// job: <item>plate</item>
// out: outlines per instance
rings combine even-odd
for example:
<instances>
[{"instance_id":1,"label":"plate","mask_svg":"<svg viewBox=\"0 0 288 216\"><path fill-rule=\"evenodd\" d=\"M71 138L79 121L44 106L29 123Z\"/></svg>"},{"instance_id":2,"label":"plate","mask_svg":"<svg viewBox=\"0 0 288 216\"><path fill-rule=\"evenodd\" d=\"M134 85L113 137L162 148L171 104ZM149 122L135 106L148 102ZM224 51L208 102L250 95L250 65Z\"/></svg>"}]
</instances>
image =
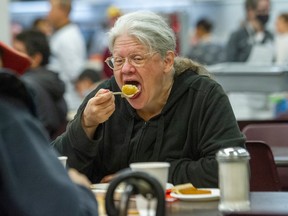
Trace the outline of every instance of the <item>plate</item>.
<instances>
[{"instance_id":1,"label":"plate","mask_svg":"<svg viewBox=\"0 0 288 216\"><path fill-rule=\"evenodd\" d=\"M220 196L220 190L217 188L198 188L200 189L211 190L211 194L199 194L191 195L177 194L172 192L170 195L172 197L185 201L207 201L218 200Z\"/></svg>"},{"instance_id":2,"label":"plate","mask_svg":"<svg viewBox=\"0 0 288 216\"><path fill-rule=\"evenodd\" d=\"M100 183L98 184L92 184L90 187L93 192L100 193L106 193L107 190L109 186L109 183ZM117 187L116 192L117 193L122 193L124 190L124 185L121 184ZM173 184L167 183L166 185L166 189L171 189L173 186Z\"/></svg>"},{"instance_id":3,"label":"plate","mask_svg":"<svg viewBox=\"0 0 288 216\"><path fill-rule=\"evenodd\" d=\"M170 183L167 183L166 185L166 189L170 189L174 187L174 185Z\"/></svg>"},{"instance_id":4,"label":"plate","mask_svg":"<svg viewBox=\"0 0 288 216\"><path fill-rule=\"evenodd\" d=\"M107 190L109 186L109 183L100 183L98 184L93 184L90 186L92 191L96 193L106 193ZM124 189L123 185L120 184L116 189L116 193L122 193Z\"/></svg>"}]
</instances>

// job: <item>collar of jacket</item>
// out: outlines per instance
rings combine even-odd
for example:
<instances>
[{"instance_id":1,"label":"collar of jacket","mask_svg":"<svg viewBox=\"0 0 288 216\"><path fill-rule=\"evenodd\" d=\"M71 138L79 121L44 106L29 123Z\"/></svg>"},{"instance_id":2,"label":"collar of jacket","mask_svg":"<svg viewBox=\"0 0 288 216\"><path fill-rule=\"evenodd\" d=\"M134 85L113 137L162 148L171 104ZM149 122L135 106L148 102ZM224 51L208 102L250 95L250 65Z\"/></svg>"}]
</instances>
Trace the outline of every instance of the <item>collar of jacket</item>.
<instances>
[{"instance_id":1,"label":"collar of jacket","mask_svg":"<svg viewBox=\"0 0 288 216\"><path fill-rule=\"evenodd\" d=\"M181 74L189 69L190 70L194 71L196 74L201 75L205 75L209 77L210 77L210 75L206 68L202 65L197 62L194 61L190 59L181 57L176 57L174 61L175 77L179 76Z\"/></svg>"}]
</instances>

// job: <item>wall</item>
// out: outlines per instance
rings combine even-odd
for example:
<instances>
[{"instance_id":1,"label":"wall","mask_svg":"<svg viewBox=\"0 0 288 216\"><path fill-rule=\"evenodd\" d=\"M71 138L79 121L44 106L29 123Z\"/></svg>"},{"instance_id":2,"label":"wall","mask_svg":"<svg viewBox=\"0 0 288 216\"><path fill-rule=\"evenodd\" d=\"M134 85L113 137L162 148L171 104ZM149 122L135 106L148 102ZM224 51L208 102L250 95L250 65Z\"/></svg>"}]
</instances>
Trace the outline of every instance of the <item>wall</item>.
<instances>
[{"instance_id":1,"label":"wall","mask_svg":"<svg viewBox=\"0 0 288 216\"><path fill-rule=\"evenodd\" d=\"M125 12L128 12L141 9L146 9L165 14L169 14L176 12L181 22L180 41L181 39L181 52L184 53L187 46L188 37L196 22L200 18L206 16L212 20L215 26L214 31L215 36L220 42L225 43L232 31L236 29L244 19L244 0L164 0L161 1L149 0L144 1L142 0L76 0L74 6L72 16L73 20L80 24L80 26L87 40L96 32L100 29L102 24L105 20L105 11L109 4L113 4L117 6ZM30 1L25 2L13 2L10 6L11 18L16 22L20 22L25 26L29 26L35 17L47 14L49 6L47 1ZM288 0L271 0L272 4L272 9L271 18L268 24L268 28L274 33L274 25L276 16L281 12L286 10L288 13Z\"/></svg>"},{"instance_id":2,"label":"wall","mask_svg":"<svg viewBox=\"0 0 288 216\"><path fill-rule=\"evenodd\" d=\"M8 9L9 1L10 0L1 0L0 3L0 24L1 28L0 35L0 40L7 44L10 44L10 24L9 26L10 20L10 14Z\"/></svg>"}]
</instances>

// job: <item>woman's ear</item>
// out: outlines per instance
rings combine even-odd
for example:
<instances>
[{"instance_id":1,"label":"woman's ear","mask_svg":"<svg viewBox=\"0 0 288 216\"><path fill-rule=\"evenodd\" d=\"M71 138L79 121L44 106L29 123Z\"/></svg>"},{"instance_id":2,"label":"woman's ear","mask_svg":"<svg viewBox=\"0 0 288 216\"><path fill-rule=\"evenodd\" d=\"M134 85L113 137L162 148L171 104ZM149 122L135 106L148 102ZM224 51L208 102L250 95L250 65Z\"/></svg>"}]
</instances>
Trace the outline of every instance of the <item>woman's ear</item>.
<instances>
[{"instance_id":1,"label":"woman's ear","mask_svg":"<svg viewBox=\"0 0 288 216\"><path fill-rule=\"evenodd\" d=\"M173 67L174 64L175 54L173 51L168 51L164 60L165 68L165 72L170 72Z\"/></svg>"}]
</instances>

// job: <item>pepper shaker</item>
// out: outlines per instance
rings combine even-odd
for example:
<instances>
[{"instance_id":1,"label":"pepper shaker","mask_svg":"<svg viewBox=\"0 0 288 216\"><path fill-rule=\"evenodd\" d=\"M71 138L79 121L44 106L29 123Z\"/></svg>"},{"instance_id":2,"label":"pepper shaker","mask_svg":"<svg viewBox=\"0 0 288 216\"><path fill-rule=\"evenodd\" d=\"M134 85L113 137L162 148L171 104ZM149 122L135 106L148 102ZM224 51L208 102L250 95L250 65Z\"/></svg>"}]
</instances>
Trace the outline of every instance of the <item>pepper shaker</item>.
<instances>
[{"instance_id":1,"label":"pepper shaker","mask_svg":"<svg viewBox=\"0 0 288 216\"><path fill-rule=\"evenodd\" d=\"M250 177L249 172L249 162L250 156L247 150L243 148L239 147L234 147L232 148L227 148L219 150L216 156L218 162L219 168L219 177L220 197L220 202L218 207L220 211L235 211L250 210L250 186L249 181Z\"/></svg>"}]
</instances>

